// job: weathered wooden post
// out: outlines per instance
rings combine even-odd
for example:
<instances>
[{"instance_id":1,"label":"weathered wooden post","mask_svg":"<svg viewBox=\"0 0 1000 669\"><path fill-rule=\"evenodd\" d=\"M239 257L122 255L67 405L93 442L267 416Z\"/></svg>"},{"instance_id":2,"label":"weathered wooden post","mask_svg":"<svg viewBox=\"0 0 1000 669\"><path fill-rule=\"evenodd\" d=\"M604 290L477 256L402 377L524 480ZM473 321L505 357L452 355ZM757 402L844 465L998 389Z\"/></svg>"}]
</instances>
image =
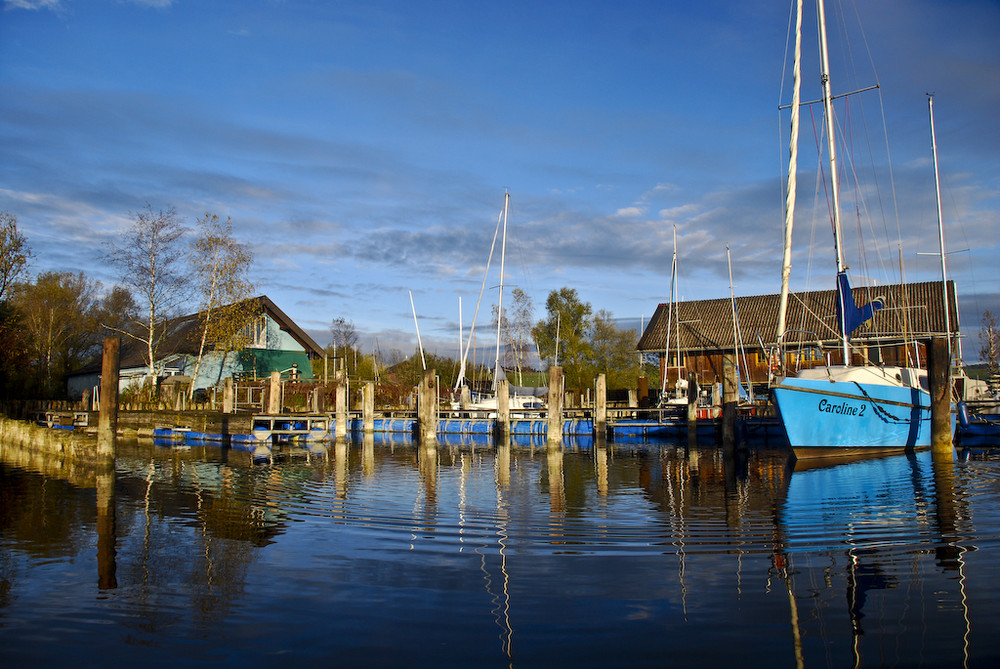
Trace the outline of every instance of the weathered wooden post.
<instances>
[{"instance_id":1,"label":"weathered wooden post","mask_svg":"<svg viewBox=\"0 0 1000 669\"><path fill-rule=\"evenodd\" d=\"M696 446L697 440L697 426L698 418L697 414L698 408L699 387L697 374L691 373L689 377L687 404L687 438L689 447Z\"/></svg>"},{"instance_id":2,"label":"weathered wooden post","mask_svg":"<svg viewBox=\"0 0 1000 669\"><path fill-rule=\"evenodd\" d=\"M471 404L471 391L467 386L463 385L460 391L460 408L464 410L468 409Z\"/></svg>"},{"instance_id":3,"label":"weathered wooden post","mask_svg":"<svg viewBox=\"0 0 1000 669\"><path fill-rule=\"evenodd\" d=\"M600 439L607 437L607 388L606 375L602 373L597 376L596 382L595 393L594 426L595 438Z\"/></svg>"},{"instance_id":4,"label":"weathered wooden post","mask_svg":"<svg viewBox=\"0 0 1000 669\"><path fill-rule=\"evenodd\" d=\"M437 425L437 393L436 370L429 369L425 371L418 395L418 420L421 442L436 443Z\"/></svg>"},{"instance_id":5,"label":"weathered wooden post","mask_svg":"<svg viewBox=\"0 0 1000 669\"><path fill-rule=\"evenodd\" d=\"M638 387L637 391L638 399L638 408L649 408L649 385L648 378L644 376L640 376L638 380Z\"/></svg>"},{"instance_id":6,"label":"weathered wooden post","mask_svg":"<svg viewBox=\"0 0 1000 669\"><path fill-rule=\"evenodd\" d=\"M547 420L547 444L549 448L562 446L563 434L563 378L561 366L550 366L549 371L549 376Z\"/></svg>"},{"instance_id":7,"label":"weathered wooden post","mask_svg":"<svg viewBox=\"0 0 1000 669\"><path fill-rule=\"evenodd\" d=\"M928 376L931 406L931 432L930 439L932 450L936 453L952 458L953 452L951 410L950 361L949 341L944 337L933 337L926 343Z\"/></svg>"},{"instance_id":8,"label":"weathered wooden post","mask_svg":"<svg viewBox=\"0 0 1000 669\"><path fill-rule=\"evenodd\" d=\"M113 464L116 453L116 440L118 416L118 392L120 368L120 339L116 337L109 337L104 340L103 349L98 430L97 455L98 460L109 461Z\"/></svg>"},{"instance_id":9,"label":"weathered wooden post","mask_svg":"<svg viewBox=\"0 0 1000 669\"><path fill-rule=\"evenodd\" d=\"M342 370L335 371L336 393L335 422L335 439L342 440L346 438L347 434L347 413L348 393L346 372Z\"/></svg>"},{"instance_id":10,"label":"weathered wooden post","mask_svg":"<svg viewBox=\"0 0 1000 669\"><path fill-rule=\"evenodd\" d=\"M363 432L366 434L372 434L374 431L374 405L375 389L374 382L370 381L365 383L363 391L362 416Z\"/></svg>"},{"instance_id":11,"label":"weathered wooden post","mask_svg":"<svg viewBox=\"0 0 1000 669\"><path fill-rule=\"evenodd\" d=\"M228 414L234 413L235 405L234 381L232 377L229 377L224 380L223 395L223 413Z\"/></svg>"},{"instance_id":12,"label":"weathered wooden post","mask_svg":"<svg viewBox=\"0 0 1000 669\"><path fill-rule=\"evenodd\" d=\"M723 448L724 456L733 456L735 449L735 428L738 392L736 375L737 370L734 358L730 353L723 357L723 382L722 397L723 403L720 421L720 434Z\"/></svg>"},{"instance_id":13,"label":"weathered wooden post","mask_svg":"<svg viewBox=\"0 0 1000 669\"><path fill-rule=\"evenodd\" d=\"M509 390L510 386L509 382L506 378L498 381L496 389L497 405L497 416L494 428L495 438L506 444L509 439L511 420Z\"/></svg>"},{"instance_id":14,"label":"weathered wooden post","mask_svg":"<svg viewBox=\"0 0 1000 669\"><path fill-rule=\"evenodd\" d=\"M268 414L275 415L281 413L281 380L279 371L272 371L270 375L270 381L268 395Z\"/></svg>"}]
</instances>

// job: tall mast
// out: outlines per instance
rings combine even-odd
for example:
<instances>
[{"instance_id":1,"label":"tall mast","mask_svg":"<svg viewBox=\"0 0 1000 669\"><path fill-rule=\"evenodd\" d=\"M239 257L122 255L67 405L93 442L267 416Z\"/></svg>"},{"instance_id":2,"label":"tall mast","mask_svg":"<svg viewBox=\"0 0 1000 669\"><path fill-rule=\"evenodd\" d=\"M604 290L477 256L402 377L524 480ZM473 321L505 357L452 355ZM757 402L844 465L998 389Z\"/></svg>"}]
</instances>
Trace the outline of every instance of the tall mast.
<instances>
[{"instance_id":1,"label":"tall mast","mask_svg":"<svg viewBox=\"0 0 1000 669\"><path fill-rule=\"evenodd\" d=\"M780 344L786 329L786 319L790 277L792 236L797 183L796 179L797 167L797 146L799 130L799 116L801 77L801 44L802 0L798 0L796 15L796 33L793 62L793 90L791 106L791 128L789 144L789 159L786 196L782 276L777 335L776 342Z\"/></svg>"},{"instance_id":2,"label":"tall mast","mask_svg":"<svg viewBox=\"0 0 1000 669\"><path fill-rule=\"evenodd\" d=\"M677 246L676 237L676 224L673 227L673 250L671 272L670 297L669 297L667 330L666 334L664 350L665 355L661 388L661 397L666 395L669 364L670 338L672 331L676 330L678 326L676 321L679 314L677 310L676 299ZM679 339L679 334L677 340L678 349L677 353L678 367L680 362ZM678 381L680 378L680 373L678 370Z\"/></svg>"},{"instance_id":3,"label":"tall mast","mask_svg":"<svg viewBox=\"0 0 1000 669\"><path fill-rule=\"evenodd\" d=\"M494 373L493 386L495 391L500 371L501 325L503 316L502 307L503 289L507 227L508 210L509 202L509 192L505 192L505 199L503 213L503 224L500 271L499 290L497 320L497 331L496 354Z\"/></svg>"},{"instance_id":4,"label":"tall mast","mask_svg":"<svg viewBox=\"0 0 1000 669\"><path fill-rule=\"evenodd\" d=\"M826 32L824 0L817 0L821 67L821 78L828 147L835 251L838 277L844 270L841 246L841 231L838 180L832 99L829 70L829 61ZM839 279L838 280L837 299L841 301L840 308L843 359L844 365L850 365L851 361L849 338L846 325L847 312L844 297L841 293Z\"/></svg>"},{"instance_id":5,"label":"tall mast","mask_svg":"<svg viewBox=\"0 0 1000 669\"><path fill-rule=\"evenodd\" d=\"M952 351L952 339L950 325L950 313L946 264L945 244L943 226L943 221L936 142L933 107L933 95L929 95L928 98L932 147L938 223L943 294L945 326L947 336L949 360L951 359Z\"/></svg>"}]
</instances>

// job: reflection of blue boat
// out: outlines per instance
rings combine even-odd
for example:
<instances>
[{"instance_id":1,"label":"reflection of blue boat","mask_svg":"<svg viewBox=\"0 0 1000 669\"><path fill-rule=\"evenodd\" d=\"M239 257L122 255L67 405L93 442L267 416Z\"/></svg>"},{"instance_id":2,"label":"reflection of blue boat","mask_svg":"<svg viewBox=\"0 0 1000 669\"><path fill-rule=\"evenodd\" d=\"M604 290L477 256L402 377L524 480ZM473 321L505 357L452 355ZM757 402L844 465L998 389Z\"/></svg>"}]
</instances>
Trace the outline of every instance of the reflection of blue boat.
<instances>
[{"instance_id":1,"label":"reflection of blue boat","mask_svg":"<svg viewBox=\"0 0 1000 669\"><path fill-rule=\"evenodd\" d=\"M972 411L963 403L959 403L958 415L959 428L957 444L964 447L1000 446L1000 414L992 413L981 413Z\"/></svg>"}]
</instances>

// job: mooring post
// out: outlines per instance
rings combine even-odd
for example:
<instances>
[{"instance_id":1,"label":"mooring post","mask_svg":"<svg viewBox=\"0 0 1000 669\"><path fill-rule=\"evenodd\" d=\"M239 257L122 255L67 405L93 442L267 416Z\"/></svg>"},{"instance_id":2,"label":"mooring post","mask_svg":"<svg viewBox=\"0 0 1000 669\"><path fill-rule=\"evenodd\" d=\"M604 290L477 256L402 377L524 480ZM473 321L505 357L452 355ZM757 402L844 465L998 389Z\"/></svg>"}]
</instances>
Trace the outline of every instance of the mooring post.
<instances>
[{"instance_id":1,"label":"mooring post","mask_svg":"<svg viewBox=\"0 0 1000 669\"><path fill-rule=\"evenodd\" d=\"M102 370L100 384L100 403L98 429L97 456L99 460L113 463L116 453L116 440L118 417L118 392L120 368L120 339L116 337L106 337L103 344Z\"/></svg>"},{"instance_id":2,"label":"mooring post","mask_svg":"<svg viewBox=\"0 0 1000 669\"><path fill-rule=\"evenodd\" d=\"M549 371L547 430L547 443L550 448L562 446L563 430L563 371L561 366L550 366Z\"/></svg>"},{"instance_id":3,"label":"mooring post","mask_svg":"<svg viewBox=\"0 0 1000 669\"><path fill-rule=\"evenodd\" d=\"M723 358L723 383L722 396L723 402L720 423L720 431L723 448L724 456L733 456L735 449L735 427L738 392L736 375L737 369L734 357L726 354Z\"/></svg>"},{"instance_id":4,"label":"mooring post","mask_svg":"<svg viewBox=\"0 0 1000 669\"><path fill-rule=\"evenodd\" d=\"M952 425L951 414L950 361L948 340L944 337L933 337L926 343L928 375L931 405L931 445L933 452L953 457Z\"/></svg>"},{"instance_id":5,"label":"mooring post","mask_svg":"<svg viewBox=\"0 0 1000 669\"><path fill-rule=\"evenodd\" d=\"M606 375L602 373L597 376L595 388L594 430L596 438L606 437L607 433L607 386Z\"/></svg>"},{"instance_id":6,"label":"mooring post","mask_svg":"<svg viewBox=\"0 0 1000 669\"><path fill-rule=\"evenodd\" d=\"M699 388L697 374L691 373L689 377L687 404L687 437L689 446L696 445L697 439L697 413L699 392Z\"/></svg>"},{"instance_id":7,"label":"mooring post","mask_svg":"<svg viewBox=\"0 0 1000 669\"><path fill-rule=\"evenodd\" d=\"M637 391L638 399L638 408L649 408L649 387L648 378L644 376L640 376L638 380L638 387Z\"/></svg>"},{"instance_id":8,"label":"mooring post","mask_svg":"<svg viewBox=\"0 0 1000 669\"><path fill-rule=\"evenodd\" d=\"M275 415L281 413L281 380L279 371L272 371L270 375L270 379L268 397L268 414Z\"/></svg>"},{"instance_id":9,"label":"mooring post","mask_svg":"<svg viewBox=\"0 0 1000 669\"><path fill-rule=\"evenodd\" d=\"M347 435L347 431L348 393L346 372L342 369L335 372L336 392L335 423L335 439L340 440L345 439Z\"/></svg>"},{"instance_id":10,"label":"mooring post","mask_svg":"<svg viewBox=\"0 0 1000 669\"><path fill-rule=\"evenodd\" d=\"M506 378L497 382L496 392L497 404L497 416L494 428L495 436L501 443L505 443L509 440L511 419L510 408L509 382Z\"/></svg>"},{"instance_id":11,"label":"mooring post","mask_svg":"<svg viewBox=\"0 0 1000 669\"><path fill-rule=\"evenodd\" d=\"M429 369L425 371L418 395L418 419L421 441L428 444L436 444L437 424L437 387L436 370Z\"/></svg>"},{"instance_id":12,"label":"mooring post","mask_svg":"<svg viewBox=\"0 0 1000 669\"><path fill-rule=\"evenodd\" d=\"M224 380L223 397L223 413L228 414L234 413L234 382L232 377L229 377Z\"/></svg>"},{"instance_id":13,"label":"mooring post","mask_svg":"<svg viewBox=\"0 0 1000 669\"><path fill-rule=\"evenodd\" d=\"M363 390L362 415L363 431L366 434L372 434L374 431L374 408L375 386L373 380L365 383Z\"/></svg>"}]
</instances>

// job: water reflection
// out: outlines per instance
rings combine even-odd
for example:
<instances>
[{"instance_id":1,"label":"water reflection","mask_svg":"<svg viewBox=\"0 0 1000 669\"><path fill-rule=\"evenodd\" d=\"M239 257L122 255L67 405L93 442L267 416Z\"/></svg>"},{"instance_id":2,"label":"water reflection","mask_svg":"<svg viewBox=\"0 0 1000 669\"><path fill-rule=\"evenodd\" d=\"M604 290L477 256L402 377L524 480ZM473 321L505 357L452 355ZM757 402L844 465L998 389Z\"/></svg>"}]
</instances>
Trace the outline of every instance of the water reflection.
<instances>
[{"instance_id":1,"label":"water reflection","mask_svg":"<svg viewBox=\"0 0 1000 669\"><path fill-rule=\"evenodd\" d=\"M928 453L797 469L783 451L754 450L729 460L716 448L626 440L604 443L575 438L557 450L530 436L496 447L488 438L461 438L426 444L368 434L357 441L274 447L265 459L247 450L121 442L116 472L72 471L0 444L0 643L13 661L144 660L201 656L225 647L229 661L255 665L289 650L314 663L335 655L344 662L542 665L558 660L579 665L646 664L652 657L683 665L720 664L738 646L742 663L775 665L976 664L1000 654L990 629L1000 621L995 605L1000 491L1000 461L933 462ZM282 634L258 634L279 619ZM49 643L52 629L61 629L61 644Z\"/></svg>"}]
</instances>

